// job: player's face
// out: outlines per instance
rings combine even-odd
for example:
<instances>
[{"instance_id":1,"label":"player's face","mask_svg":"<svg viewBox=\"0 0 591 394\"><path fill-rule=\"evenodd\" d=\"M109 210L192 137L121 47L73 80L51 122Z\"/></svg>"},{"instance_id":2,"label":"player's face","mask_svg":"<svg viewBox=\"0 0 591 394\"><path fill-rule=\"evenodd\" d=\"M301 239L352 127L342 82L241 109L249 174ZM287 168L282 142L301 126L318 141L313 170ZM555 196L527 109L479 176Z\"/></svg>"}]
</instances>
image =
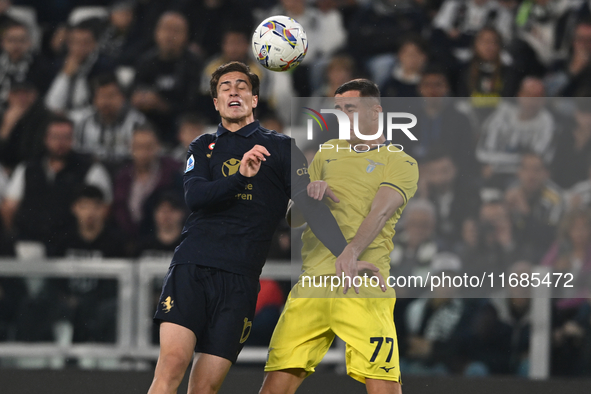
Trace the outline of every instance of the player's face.
<instances>
[{"instance_id":1,"label":"player's face","mask_svg":"<svg viewBox=\"0 0 591 394\"><path fill-rule=\"evenodd\" d=\"M254 121L253 109L258 105L258 96L252 95L252 86L250 85L249 78L243 72L235 72L230 72L221 76L217 86L217 98L214 98L214 105L216 109L220 114L221 118L227 122L235 123L248 119Z\"/></svg>"},{"instance_id":2,"label":"player's face","mask_svg":"<svg viewBox=\"0 0 591 394\"><path fill-rule=\"evenodd\" d=\"M350 130L351 140L348 141L352 144L359 144L369 142L359 139L354 132L354 114L358 113L358 130L361 134L368 135L374 135L377 130L380 113L382 109L380 105L375 104L373 98L362 98L359 91L352 90L343 93L335 95L335 109L342 111L348 116L350 124Z\"/></svg>"}]
</instances>

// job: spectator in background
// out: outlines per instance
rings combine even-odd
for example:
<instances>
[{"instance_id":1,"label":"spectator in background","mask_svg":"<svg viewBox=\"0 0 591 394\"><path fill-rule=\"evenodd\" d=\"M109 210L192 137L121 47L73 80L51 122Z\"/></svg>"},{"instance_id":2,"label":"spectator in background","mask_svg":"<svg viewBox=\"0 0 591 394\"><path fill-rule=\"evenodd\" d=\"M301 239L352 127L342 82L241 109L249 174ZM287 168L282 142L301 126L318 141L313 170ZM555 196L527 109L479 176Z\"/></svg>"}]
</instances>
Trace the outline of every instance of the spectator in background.
<instances>
[{"instance_id":1,"label":"spectator in background","mask_svg":"<svg viewBox=\"0 0 591 394\"><path fill-rule=\"evenodd\" d=\"M180 116L178 123L177 139L179 143L175 149L171 153L171 157L180 162L186 161L188 149L191 142L207 131L207 124L204 117L196 113L187 113Z\"/></svg>"},{"instance_id":2,"label":"spectator in background","mask_svg":"<svg viewBox=\"0 0 591 394\"><path fill-rule=\"evenodd\" d=\"M501 334L508 327L510 331L510 348L507 352L503 346L500 350L505 350L505 354L508 358L509 367L507 371L496 371L491 368L493 372L507 373L517 374L518 376L527 377L529 373L529 350L531 326L531 298L530 289L519 287L506 287L503 291L506 293L490 299L489 307L492 308L492 311L485 309L483 313L495 312L497 319L504 325L497 328ZM523 274L531 275L532 269L532 265L526 261L518 261L509 268L507 275L515 274L519 277ZM478 343L469 342L478 347Z\"/></svg>"},{"instance_id":3,"label":"spectator in background","mask_svg":"<svg viewBox=\"0 0 591 394\"><path fill-rule=\"evenodd\" d=\"M45 147L44 139L48 121L51 115L47 109L34 84L30 81L12 82L8 98L6 111L2 115L0 130L0 163L12 170L21 162L39 158L44 153Z\"/></svg>"},{"instance_id":4,"label":"spectator in background","mask_svg":"<svg viewBox=\"0 0 591 394\"><path fill-rule=\"evenodd\" d=\"M557 239L552 246L542 261L542 265L550 267L551 272L564 275L565 280L569 280L570 288L565 287L554 292L554 297L561 297L553 300L553 320L554 326L552 338L552 373L556 375L575 375L582 372L581 368L582 348L584 336L584 326L577 319L577 314L586 305L585 300L590 297L591 271L591 211L587 210L577 209L566 214L560 224ZM588 325L590 320L586 320Z\"/></svg>"},{"instance_id":5,"label":"spectator in background","mask_svg":"<svg viewBox=\"0 0 591 394\"><path fill-rule=\"evenodd\" d=\"M516 239L508 209L502 201L494 200L484 202L480 208L478 219L469 218L465 219L462 226L462 241L456 250L465 264L464 270L470 275L480 275L484 272L502 273L514 261L521 255L521 250Z\"/></svg>"},{"instance_id":6,"label":"spectator in background","mask_svg":"<svg viewBox=\"0 0 591 394\"><path fill-rule=\"evenodd\" d=\"M523 247L527 247L532 261L538 261L551 243L554 238L556 230L565 207L561 190L549 179L549 170L540 156L531 152L523 155L518 173L518 182L506 191L505 200L511 214L512 222L516 231L516 240Z\"/></svg>"},{"instance_id":7,"label":"spectator in background","mask_svg":"<svg viewBox=\"0 0 591 394\"><path fill-rule=\"evenodd\" d=\"M112 65L110 61L99 54L98 48L96 27L92 21L84 21L70 28L67 34L67 52L64 59L60 63L60 71L54 79L45 98L46 107L53 111L66 114L73 110L79 110L90 104L91 96L89 82L93 76L112 71Z\"/></svg>"},{"instance_id":8,"label":"spectator in background","mask_svg":"<svg viewBox=\"0 0 591 394\"><path fill-rule=\"evenodd\" d=\"M432 47L437 59L446 63L451 67L458 59L465 58L467 52L472 47L475 34L485 27L495 28L506 42L510 42L512 35L512 28L513 22L511 13L495 0L469 0L465 1L455 0L446 0L442 5L432 24L434 29L431 38Z\"/></svg>"},{"instance_id":9,"label":"spectator in background","mask_svg":"<svg viewBox=\"0 0 591 394\"><path fill-rule=\"evenodd\" d=\"M28 240L40 242L49 247L55 243L58 237L65 234L72 221L70 210L74 191L78 186L85 184L95 185L101 189L106 197L107 201L111 201L112 190L109 175L103 166L90 160L86 157L73 151L73 124L67 118L56 116L49 120L45 137L46 155L28 162L19 164L13 173L1 209L4 221L8 229L15 232L17 240Z\"/></svg>"},{"instance_id":10,"label":"spectator in background","mask_svg":"<svg viewBox=\"0 0 591 394\"><path fill-rule=\"evenodd\" d=\"M71 207L76 223L52 247L48 254L52 257L92 258L96 259L105 258L121 258L126 257L125 250L125 238L114 228L108 225L107 221L110 205L105 199L103 192L98 187L91 185L80 185L75 192Z\"/></svg>"},{"instance_id":11,"label":"spectator in background","mask_svg":"<svg viewBox=\"0 0 591 394\"><path fill-rule=\"evenodd\" d=\"M424 12L414 0L379 0L362 3L355 11L347 27L348 35L347 47L354 59L365 59L362 63L357 65L362 69L369 71L374 81L381 86L388 77L392 63L392 54L398 51L401 43L401 39L410 35L420 35L429 23Z\"/></svg>"},{"instance_id":12,"label":"spectator in background","mask_svg":"<svg viewBox=\"0 0 591 394\"><path fill-rule=\"evenodd\" d=\"M437 237L450 247L460 240L462 224L465 219L476 214L478 210L479 200L478 192L469 182L462 182L458 176L458 172L451 153L442 149L435 149L425 157L421 170L421 178L419 190L419 194L433 203L437 216Z\"/></svg>"},{"instance_id":13,"label":"spectator in background","mask_svg":"<svg viewBox=\"0 0 591 394\"><path fill-rule=\"evenodd\" d=\"M457 97L472 97L471 103L480 124L495 109L499 102L501 97L506 96L506 77L511 61L509 56L503 56L502 49L502 37L496 30L490 27L485 27L477 33L474 40L472 58L460 66L457 75Z\"/></svg>"},{"instance_id":14,"label":"spectator in background","mask_svg":"<svg viewBox=\"0 0 591 394\"><path fill-rule=\"evenodd\" d=\"M93 95L92 106L75 114L76 121L75 134L75 146L78 151L90 154L96 158L112 165L120 163L125 159L129 158L131 141L134 128L140 124L144 124L146 120L144 115L130 106L124 93L116 78L113 74L104 74L96 77L91 83Z\"/></svg>"},{"instance_id":15,"label":"spectator in background","mask_svg":"<svg viewBox=\"0 0 591 394\"><path fill-rule=\"evenodd\" d=\"M556 126L553 116L545 107L545 91L543 83L540 79L530 77L523 80L518 94L517 105L503 101L483 124L476 151L477 159L484 165L483 172L485 178L490 178L496 175L506 179L507 177L515 174L520 164L523 153L529 151L533 151L542 157L545 163L549 165L554 153L553 143L556 132Z\"/></svg>"},{"instance_id":16,"label":"spectator in background","mask_svg":"<svg viewBox=\"0 0 591 394\"><path fill-rule=\"evenodd\" d=\"M211 34L211 32L230 27L236 28L238 25L245 31L253 32L255 26L253 21L252 8L253 3L240 0L209 0L205 1L185 1L182 9L184 14L191 20L191 47L194 52L205 58L213 56L221 52L223 37L219 34ZM266 14L261 20L273 14Z\"/></svg>"},{"instance_id":17,"label":"spectator in background","mask_svg":"<svg viewBox=\"0 0 591 394\"><path fill-rule=\"evenodd\" d=\"M161 155L161 145L155 129L147 124L137 126L134 130L131 145L132 162L123 167L115 176L114 189L113 215L118 226L133 240L137 240L137 236L149 233L152 229L153 206L159 192L170 190L179 190L182 184L180 170L181 166L179 162Z\"/></svg>"},{"instance_id":18,"label":"spectator in background","mask_svg":"<svg viewBox=\"0 0 591 394\"><path fill-rule=\"evenodd\" d=\"M324 80L325 82L320 88L315 90L312 94L312 97L334 97L334 93L339 86L355 78L356 72L354 59L345 54L336 54L331 57L325 69L325 76Z\"/></svg>"},{"instance_id":19,"label":"spectator in background","mask_svg":"<svg viewBox=\"0 0 591 394\"><path fill-rule=\"evenodd\" d=\"M260 121L261 126L269 130L274 130L281 134L285 134L285 130L284 125L282 121L275 112L271 111L267 111L263 116L259 118L259 123Z\"/></svg>"},{"instance_id":20,"label":"spectator in background","mask_svg":"<svg viewBox=\"0 0 591 394\"><path fill-rule=\"evenodd\" d=\"M552 177L553 181L563 188L567 189L586 179L588 175L588 164L591 157L591 101L587 98L575 99L576 108L574 112L574 121L560 135L556 140L556 151L552 163Z\"/></svg>"},{"instance_id":21,"label":"spectator in background","mask_svg":"<svg viewBox=\"0 0 591 394\"><path fill-rule=\"evenodd\" d=\"M137 65L133 92L131 100L132 104L146 115L163 133L163 141L173 143L175 138L174 127L174 119L180 113L190 110L194 107L202 65L200 60L187 49L188 37L188 22L184 16L176 12L166 12L159 19L154 35L156 48L148 52L142 57Z\"/></svg>"},{"instance_id":22,"label":"spectator in background","mask_svg":"<svg viewBox=\"0 0 591 394\"><path fill-rule=\"evenodd\" d=\"M436 374L440 375L458 371L459 367L457 339L459 331L463 328L467 307L465 299L455 297L455 288L447 286L435 288L431 298L419 298L410 302L407 308L404 321L407 338L400 344L401 352L401 366L408 374ZM459 273L461 269L461 262L458 257L450 253L435 255L429 271L434 275L444 272L448 274Z\"/></svg>"},{"instance_id":23,"label":"spectator in background","mask_svg":"<svg viewBox=\"0 0 591 394\"><path fill-rule=\"evenodd\" d=\"M435 208L428 200L422 199L417 200L412 200L405 209L405 212L402 218L402 232L393 238L394 244L394 248L390 255L391 263L391 275L395 276L404 275L418 275L425 277L431 265L432 260L439 249L435 231L437 222L437 218ZM396 289L397 292L404 291L403 289Z\"/></svg>"},{"instance_id":24,"label":"spectator in background","mask_svg":"<svg viewBox=\"0 0 591 394\"><path fill-rule=\"evenodd\" d=\"M71 323L73 327L73 342L114 342L116 329L117 291L117 283L113 280L80 277L76 278L51 280L58 293L58 300L64 304L65 316ZM82 261L94 259L125 257L124 239L119 232L108 226L106 221L109 207L100 189L94 186L83 186L78 189L72 203L72 211L76 219L76 224L73 230L60 239L51 254L54 257L67 257Z\"/></svg>"},{"instance_id":25,"label":"spectator in background","mask_svg":"<svg viewBox=\"0 0 591 394\"><path fill-rule=\"evenodd\" d=\"M419 106L414 113L418 120L419 127L413 128L413 133L419 141L410 141L406 139L393 142L400 142L406 151L420 163L430 150L436 147L447 150L452 156L458 169L460 176L472 176L475 170L475 165L472 128L467 117L456 109L453 101L447 99L450 93L449 81L445 72L436 66L432 66L424 71L419 84L419 94L425 99L412 103ZM470 181L464 178L464 182Z\"/></svg>"},{"instance_id":26,"label":"spectator in background","mask_svg":"<svg viewBox=\"0 0 591 394\"><path fill-rule=\"evenodd\" d=\"M403 41L398 51L397 62L394 67L391 75L386 81L380 90L383 97L416 97L419 95L418 90L418 85L421 79L421 75L427 61L427 51L425 43L419 37L414 38L409 38Z\"/></svg>"},{"instance_id":27,"label":"spectator in background","mask_svg":"<svg viewBox=\"0 0 591 394\"><path fill-rule=\"evenodd\" d=\"M559 60L553 67L554 71L545 79L549 86L549 92L551 96L560 95L565 97L580 96L588 96L591 91L591 65L590 61L591 53L591 19L587 19L578 22L574 30L574 33L568 58Z\"/></svg>"},{"instance_id":28,"label":"spectator in background","mask_svg":"<svg viewBox=\"0 0 591 394\"><path fill-rule=\"evenodd\" d=\"M29 81L35 85L41 95L44 95L48 87L48 83L52 76L46 62L38 56L32 53L32 44L28 26L17 22L7 25L6 28L0 31L2 38L2 54L0 54L0 108L5 110L8 103L8 97L12 84Z\"/></svg>"},{"instance_id":29,"label":"spectator in background","mask_svg":"<svg viewBox=\"0 0 591 394\"><path fill-rule=\"evenodd\" d=\"M140 36L140 31L137 26L138 22L135 17L134 8L135 4L133 0L116 0L110 9L109 23L99 37L99 51L104 55L112 59L116 65L130 66L134 66L138 57L145 48L147 44L148 38Z\"/></svg>"},{"instance_id":30,"label":"spectator in background","mask_svg":"<svg viewBox=\"0 0 591 394\"><path fill-rule=\"evenodd\" d=\"M510 51L514 60L514 64L508 77L507 85L515 90L507 92L510 96L514 94L526 76L542 77L556 61L566 57L569 44L569 35L566 30L565 18L568 18L569 12L572 8L572 3L567 0L530 0L522 2L516 12L516 28L515 39L512 43Z\"/></svg>"},{"instance_id":31,"label":"spectator in background","mask_svg":"<svg viewBox=\"0 0 591 394\"><path fill-rule=\"evenodd\" d=\"M589 274L591 271L591 211L582 209L576 209L566 214L560 223L557 239L552 245L542 260L542 265L552 267L555 272L572 273L574 277L578 279L584 274Z\"/></svg>"},{"instance_id":32,"label":"spectator in background","mask_svg":"<svg viewBox=\"0 0 591 394\"><path fill-rule=\"evenodd\" d=\"M578 208L591 208L591 157L588 157L587 168L588 179L575 184L572 188L568 193L568 199L567 203L570 210Z\"/></svg>"},{"instance_id":33,"label":"spectator in background","mask_svg":"<svg viewBox=\"0 0 591 394\"><path fill-rule=\"evenodd\" d=\"M162 193L155 205L153 213L153 218L155 227L154 232L142 238L138 243L135 254L139 257L144 258L146 257L167 259L171 257L176 247L179 245L184 223L187 216L186 208L184 202L177 194L171 193Z\"/></svg>"}]
</instances>

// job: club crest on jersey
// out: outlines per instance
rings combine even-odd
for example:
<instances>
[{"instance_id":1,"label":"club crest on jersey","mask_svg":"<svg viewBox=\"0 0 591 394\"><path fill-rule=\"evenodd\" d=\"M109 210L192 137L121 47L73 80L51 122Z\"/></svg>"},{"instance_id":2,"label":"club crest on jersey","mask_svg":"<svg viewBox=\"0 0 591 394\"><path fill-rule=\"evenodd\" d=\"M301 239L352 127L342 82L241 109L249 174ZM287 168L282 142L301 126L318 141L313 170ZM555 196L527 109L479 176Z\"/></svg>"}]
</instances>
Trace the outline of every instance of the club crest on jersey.
<instances>
[{"instance_id":1,"label":"club crest on jersey","mask_svg":"<svg viewBox=\"0 0 591 394\"><path fill-rule=\"evenodd\" d=\"M187 163L186 167L185 172L186 173L194 169L195 163L194 156L192 155L187 159Z\"/></svg>"},{"instance_id":2,"label":"club crest on jersey","mask_svg":"<svg viewBox=\"0 0 591 394\"><path fill-rule=\"evenodd\" d=\"M226 160L223 164L222 167L222 174L226 177L230 176L236 173L239 169L241 161L238 159L231 158L233 159Z\"/></svg>"},{"instance_id":3,"label":"club crest on jersey","mask_svg":"<svg viewBox=\"0 0 591 394\"><path fill-rule=\"evenodd\" d=\"M370 159L365 159L370 163L366 168L366 172L369 173L373 172L376 167L376 166L381 165L385 165L385 164L377 162L374 161Z\"/></svg>"}]
</instances>

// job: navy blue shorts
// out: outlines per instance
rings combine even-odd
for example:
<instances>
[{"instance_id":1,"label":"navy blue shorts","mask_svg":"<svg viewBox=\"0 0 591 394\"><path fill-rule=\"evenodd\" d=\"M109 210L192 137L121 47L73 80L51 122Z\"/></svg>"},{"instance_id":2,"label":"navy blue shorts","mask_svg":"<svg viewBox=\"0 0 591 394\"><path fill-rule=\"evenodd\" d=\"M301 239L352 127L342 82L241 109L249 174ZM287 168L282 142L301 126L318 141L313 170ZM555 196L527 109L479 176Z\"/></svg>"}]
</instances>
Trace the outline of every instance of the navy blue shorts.
<instances>
[{"instance_id":1,"label":"navy blue shorts","mask_svg":"<svg viewBox=\"0 0 591 394\"><path fill-rule=\"evenodd\" d=\"M196 352L215 355L229 360L234 364L251 331L259 288L259 280L219 269L189 264L171 265L164 281L162 292L154 319L177 324L192 330L197 337Z\"/></svg>"}]
</instances>

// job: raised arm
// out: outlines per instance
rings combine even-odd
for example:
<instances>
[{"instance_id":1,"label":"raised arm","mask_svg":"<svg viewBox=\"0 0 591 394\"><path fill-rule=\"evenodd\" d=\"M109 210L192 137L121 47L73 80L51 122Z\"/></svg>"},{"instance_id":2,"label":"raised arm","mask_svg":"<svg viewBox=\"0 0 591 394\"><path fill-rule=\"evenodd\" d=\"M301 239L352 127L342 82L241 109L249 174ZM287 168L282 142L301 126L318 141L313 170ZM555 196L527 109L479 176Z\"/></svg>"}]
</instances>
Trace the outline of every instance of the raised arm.
<instances>
[{"instance_id":1,"label":"raised arm","mask_svg":"<svg viewBox=\"0 0 591 394\"><path fill-rule=\"evenodd\" d=\"M250 177L255 176L260 168L261 163L269 153L264 147L257 145L249 151L245 153L241 161L240 168L236 173L228 177L212 180L206 155L201 148L205 144L198 141L192 144L188 153L187 163L184 178L185 202L192 212L231 198L237 193L244 189L248 182Z\"/></svg>"}]
</instances>

